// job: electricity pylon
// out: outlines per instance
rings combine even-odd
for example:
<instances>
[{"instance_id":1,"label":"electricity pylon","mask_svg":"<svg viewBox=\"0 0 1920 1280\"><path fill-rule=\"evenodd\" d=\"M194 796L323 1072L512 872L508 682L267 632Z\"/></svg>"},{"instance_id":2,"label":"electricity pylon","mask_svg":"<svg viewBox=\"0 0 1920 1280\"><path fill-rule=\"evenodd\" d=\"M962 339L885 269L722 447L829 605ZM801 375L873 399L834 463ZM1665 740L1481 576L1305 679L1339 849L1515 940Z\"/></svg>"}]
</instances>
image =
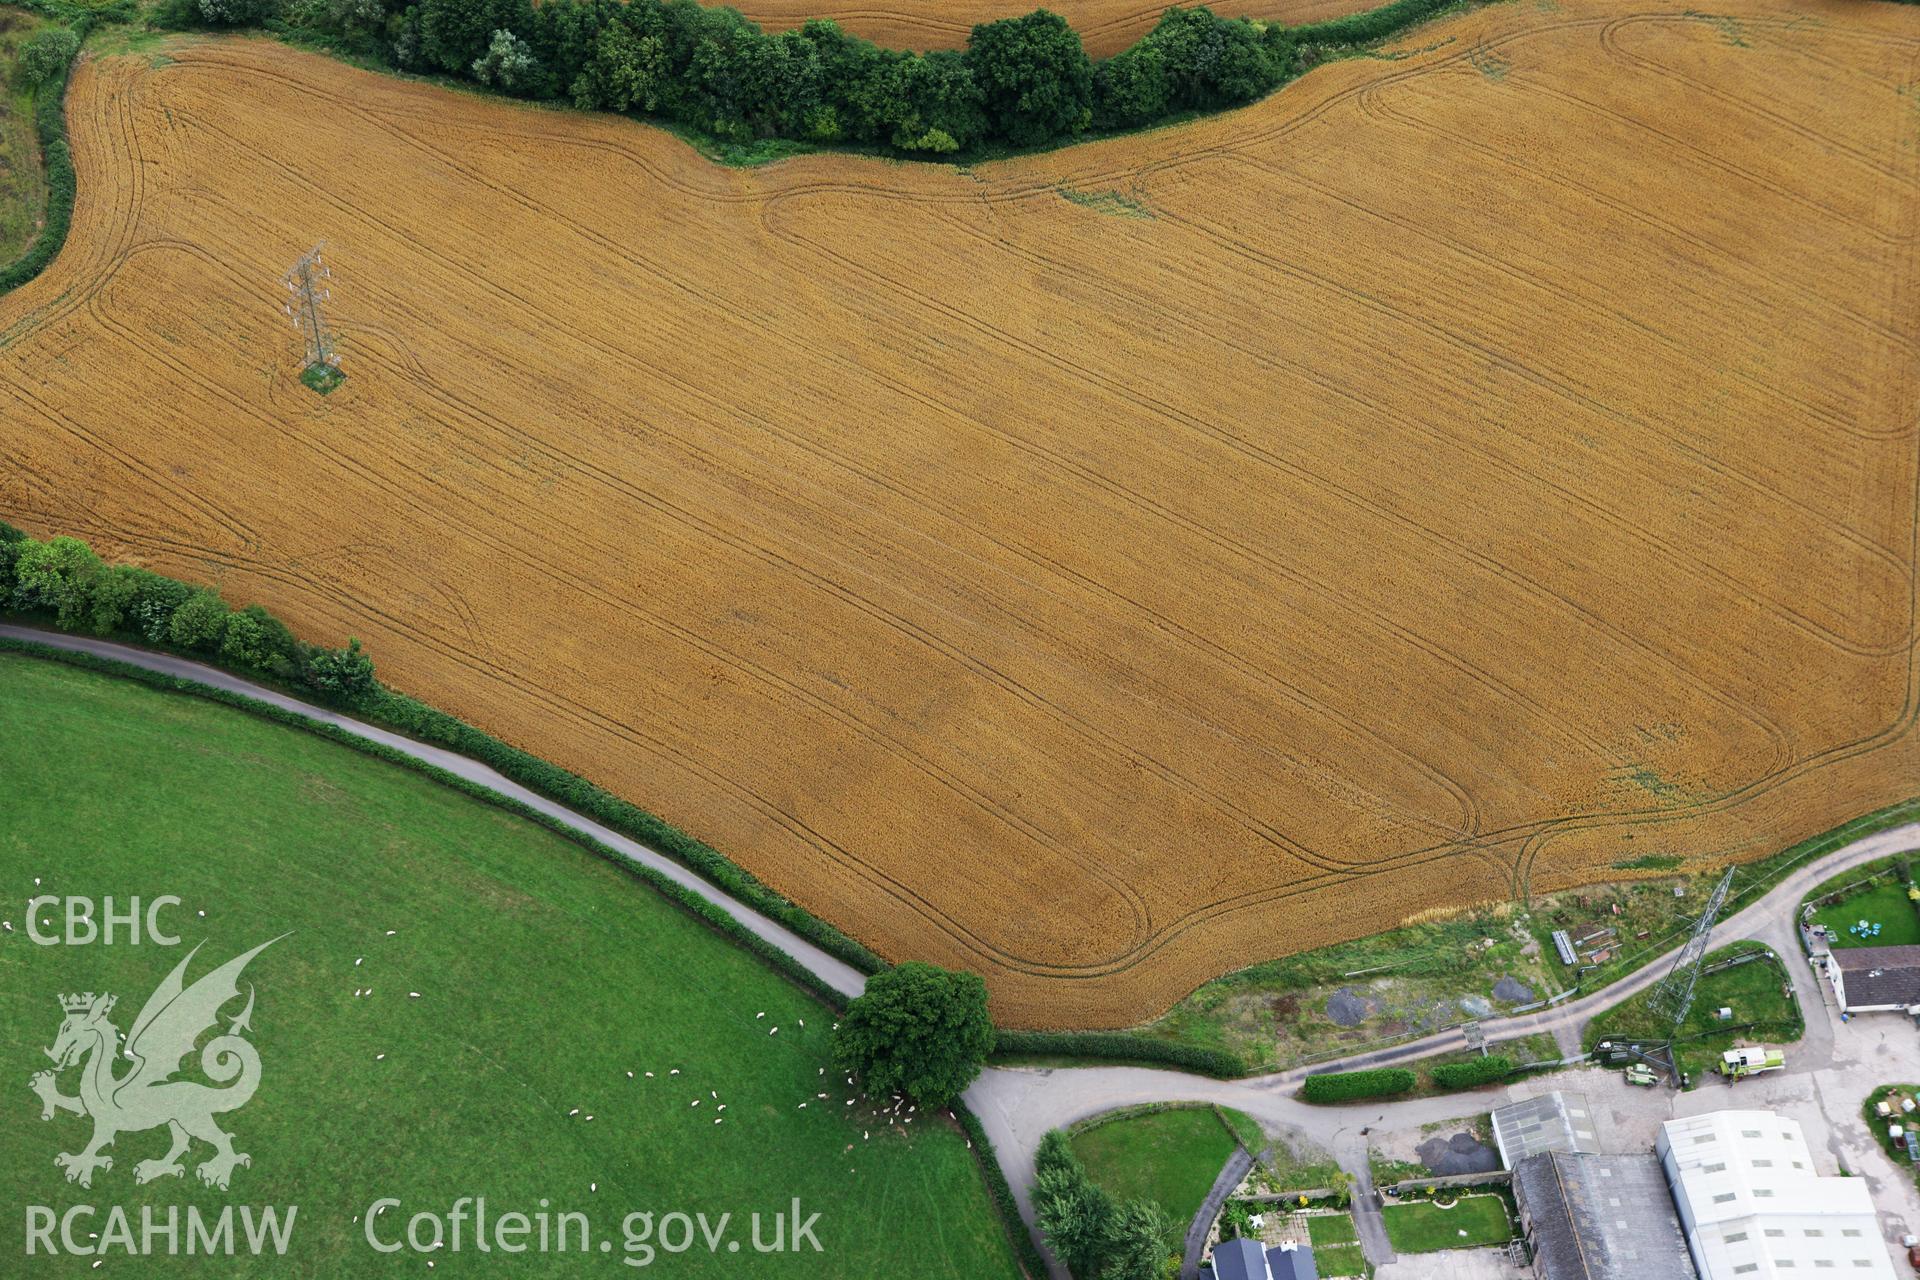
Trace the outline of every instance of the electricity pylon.
<instances>
[{"instance_id":1,"label":"electricity pylon","mask_svg":"<svg viewBox=\"0 0 1920 1280\"><path fill-rule=\"evenodd\" d=\"M1728 894L1734 872L1730 866L1715 888L1704 911L1697 920L1689 937L1666 977L1649 993L1648 1004L1655 1013L1670 1016L1676 1029L1690 1010L1712 928Z\"/></svg>"},{"instance_id":2,"label":"electricity pylon","mask_svg":"<svg viewBox=\"0 0 1920 1280\"><path fill-rule=\"evenodd\" d=\"M293 326L301 332L305 343L305 357L302 368L302 375L316 369L324 373L338 370L339 358L335 351L333 337L322 314L321 303L331 299L329 281L332 273L322 258L323 242L300 258L282 279L289 296L282 305Z\"/></svg>"}]
</instances>

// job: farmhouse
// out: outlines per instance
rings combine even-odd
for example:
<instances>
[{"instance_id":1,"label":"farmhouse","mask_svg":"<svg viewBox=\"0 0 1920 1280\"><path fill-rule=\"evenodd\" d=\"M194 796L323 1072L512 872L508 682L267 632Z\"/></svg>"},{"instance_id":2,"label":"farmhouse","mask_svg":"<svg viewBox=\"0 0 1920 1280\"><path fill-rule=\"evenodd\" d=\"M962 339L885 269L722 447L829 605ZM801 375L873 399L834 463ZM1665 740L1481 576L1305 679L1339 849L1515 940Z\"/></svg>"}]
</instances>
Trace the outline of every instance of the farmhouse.
<instances>
[{"instance_id":1,"label":"farmhouse","mask_svg":"<svg viewBox=\"0 0 1920 1280\"><path fill-rule=\"evenodd\" d=\"M1535 1277L1544 1280L1689 1280L1696 1276L1658 1160L1652 1155L1603 1155L1583 1152L1549 1151L1522 1159L1514 1169L1512 1184Z\"/></svg>"},{"instance_id":2,"label":"farmhouse","mask_svg":"<svg viewBox=\"0 0 1920 1280\"><path fill-rule=\"evenodd\" d=\"M1655 1146L1678 1211L1687 1246L1703 1280L1788 1277L1829 1269L1859 1280L1892 1280L1895 1274L1882 1241L1870 1192L1864 1180L1819 1176L1799 1123L1767 1111L1722 1111L1664 1123Z\"/></svg>"},{"instance_id":3,"label":"farmhouse","mask_svg":"<svg viewBox=\"0 0 1920 1280\"><path fill-rule=\"evenodd\" d=\"M1849 1013L1896 1011L1920 1015L1920 944L1879 947L1835 948L1822 952L1816 947L1815 959L1822 961L1842 1011Z\"/></svg>"},{"instance_id":4,"label":"farmhouse","mask_svg":"<svg viewBox=\"0 0 1920 1280\"><path fill-rule=\"evenodd\" d=\"M1259 1242L1242 1237L1222 1242L1213 1249L1212 1257L1215 1280L1318 1280L1319 1274L1312 1249L1309 1244L1289 1242L1263 1249Z\"/></svg>"}]
</instances>

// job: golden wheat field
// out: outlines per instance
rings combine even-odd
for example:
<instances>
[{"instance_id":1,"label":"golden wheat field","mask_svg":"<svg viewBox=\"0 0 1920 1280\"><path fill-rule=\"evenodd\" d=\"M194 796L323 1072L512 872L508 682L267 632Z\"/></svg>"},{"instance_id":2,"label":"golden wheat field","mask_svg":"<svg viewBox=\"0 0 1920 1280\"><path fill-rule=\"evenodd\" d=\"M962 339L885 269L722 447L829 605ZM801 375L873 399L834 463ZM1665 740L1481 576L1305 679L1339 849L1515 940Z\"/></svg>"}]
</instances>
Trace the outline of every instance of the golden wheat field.
<instances>
[{"instance_id":1,"label":"golden wheat field","mask_svg":"<svg viewBox=\"0 0 1920 1280\"><path fill-rule=\"evenodd\" d=\"M919 50L963 48L974 24L1025 14L1040 6L1060 14L1079 33L1089 54L1102 58L1132 45L1160 19L1168 0L1054 0L1043 5L1039 0L975 0L959 5L920 0L906 0L897 9L825 0L745 0L735 7L768 30L785 30L815 18L832 19L847 31L887 47ZM1373 7L1373 0L1223 0L1207 6L1220 16L1244 16L1293 24L1315 22Z\"/></svg>"},{"instance_id":2,"label":"golden wheat field","mask_svg":"<svg viewBox=\"0 0 1920 1280\"><path fill-rule=\"evenodd\" d=\"M1327 65L1258 106L1201 123L965 171L820 155L747 172L713 166L661 131L392 81L260 40L222 39L84 65L68 106L81 187L73 237L49 274L0 301L0 515L268 604L314 640L365 639L389 682L649 806L884 953L981 970L1009 1024L1103 1026L1145 1019L1222 970L1387 927L1418 911L1589 881L1642 854L1751 858L1913 791L1920 9L1863 1L1741 2L1722 17L1591 0L1523 0L1417 30L1396 55ZM324 238L348 381L325 400L302 388L278 279L297 254Z\"/></svg>"}]
</instances>

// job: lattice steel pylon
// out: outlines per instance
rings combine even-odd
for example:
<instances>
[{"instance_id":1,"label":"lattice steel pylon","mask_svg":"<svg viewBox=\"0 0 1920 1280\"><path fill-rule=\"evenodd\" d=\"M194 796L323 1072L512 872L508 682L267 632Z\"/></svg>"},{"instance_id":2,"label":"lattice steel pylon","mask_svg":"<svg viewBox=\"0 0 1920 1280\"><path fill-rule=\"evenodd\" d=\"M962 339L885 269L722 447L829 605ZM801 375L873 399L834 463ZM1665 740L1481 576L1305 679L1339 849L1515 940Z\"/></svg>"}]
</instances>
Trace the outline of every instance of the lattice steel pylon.
<instances>
[{"instance_id":1,"label":"lattice steel pylon","mask_svg":"<svg viewBox=\"0 0 1920 1280\"><path fill-rule=\"evenodd\" d=\"M1730 866L1719 882L1667 976L1649 993L1648 1004L1654 1012L1670 1016L1676 1027L1684 1020L1690 1010L1711 930L1729 891L1734 871Z\"/></svg>"},{"instance_id":2,"label":"lattice steel pylon","mask_svg":"<svg viewBox=\"0 0 1920 1280\"><path fill-rule=\"evenodd\" d=\"M338 369L339 359L321 309L321 302L331 299L330 288L325 282L331 279L331 271L322 258L323 241L300 258L283 276L283 284L290 296L283 302L283 310L295 328L301 331L305 344L303 372L317 367L325 370Z\"/></svg>"}]
</instances>

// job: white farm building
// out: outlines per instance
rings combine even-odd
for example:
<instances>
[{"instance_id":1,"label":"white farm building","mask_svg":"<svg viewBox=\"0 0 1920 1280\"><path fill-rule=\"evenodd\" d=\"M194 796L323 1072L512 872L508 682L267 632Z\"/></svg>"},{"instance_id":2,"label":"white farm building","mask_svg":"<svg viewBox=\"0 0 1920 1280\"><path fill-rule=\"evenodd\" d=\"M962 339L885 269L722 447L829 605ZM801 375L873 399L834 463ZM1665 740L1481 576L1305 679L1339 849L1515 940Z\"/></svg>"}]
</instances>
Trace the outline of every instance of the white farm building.
<instances>
[{"instance_id":1,"label":"white farm building","mask_svg":"<svg viewBox=\"0 0 1920 1280\"><path fill-rule=\"evenodd\" d=\"M1687 1244L1702 1280L1810 1280L1818 1275L1840 1280L1895 1280L1867 1185L1863 1179L1819 1176L1799 1123L1770 1112L1729 1110L1664 1122L1655 1147L1672 1191Z\"/></svg>"}]
</instances>

